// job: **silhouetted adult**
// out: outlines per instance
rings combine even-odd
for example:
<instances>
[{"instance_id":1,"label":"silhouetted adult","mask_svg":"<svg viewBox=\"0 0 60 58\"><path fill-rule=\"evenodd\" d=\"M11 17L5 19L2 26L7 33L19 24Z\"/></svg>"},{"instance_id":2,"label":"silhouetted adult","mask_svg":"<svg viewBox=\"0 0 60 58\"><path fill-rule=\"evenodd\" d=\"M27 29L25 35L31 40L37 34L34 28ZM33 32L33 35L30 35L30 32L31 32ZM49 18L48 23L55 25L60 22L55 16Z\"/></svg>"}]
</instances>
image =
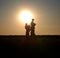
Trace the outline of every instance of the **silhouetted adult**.
<instances>
[{"instance_id":1,"label":"silhouetted adult","mask_svg":"<svg viewBox=\"0 0 60 58\"><path fill-rule=\"evenodd\" d=\"M34 36L35 34L35 25L37 24L34 23L34 19L32 19L31 26L31 36Z\"/></svg>"},{"instance_id":2,"label":"silhouetted adult","mask_svg":"<svg viewBox=\"0 0 60 58\"><path fill-rule=\"evenodd\" d=\"M29 26L26 22L25 26L26 32L26 38L30 37L29 36L30 28L30 24Z\"/></svg>"}]
</instances>

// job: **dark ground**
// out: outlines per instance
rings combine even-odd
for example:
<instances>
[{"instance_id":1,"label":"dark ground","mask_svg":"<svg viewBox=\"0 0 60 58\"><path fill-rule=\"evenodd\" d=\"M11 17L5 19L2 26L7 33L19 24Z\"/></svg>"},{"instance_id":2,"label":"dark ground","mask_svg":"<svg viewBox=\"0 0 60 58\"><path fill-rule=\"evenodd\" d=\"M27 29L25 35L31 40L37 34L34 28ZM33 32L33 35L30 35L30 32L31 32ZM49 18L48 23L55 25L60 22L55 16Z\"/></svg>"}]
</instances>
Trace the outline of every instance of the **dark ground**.
<instances>
[{"instance_id":1,"label":"dark ground","mask_svg":"<svg viewBox=\"0 0 60 58\"><path fill-rule=\"evenodd\" d=\"M19 56L24 55L21 57L26 56L30 55L29 56L33 55L34 56L38 55L41 56L41 55L44 56L54 56L52 55L56 56L59 56L60 54L60 35L47 35L35 36L35 38L28 37L30 38L26 39L25 36L18 36L20 35L16 36L17 35L13 36L6 36L0 35L0 55L1 55L5 56L3 55L7 56Z\"/></svg>"}]
</instances>

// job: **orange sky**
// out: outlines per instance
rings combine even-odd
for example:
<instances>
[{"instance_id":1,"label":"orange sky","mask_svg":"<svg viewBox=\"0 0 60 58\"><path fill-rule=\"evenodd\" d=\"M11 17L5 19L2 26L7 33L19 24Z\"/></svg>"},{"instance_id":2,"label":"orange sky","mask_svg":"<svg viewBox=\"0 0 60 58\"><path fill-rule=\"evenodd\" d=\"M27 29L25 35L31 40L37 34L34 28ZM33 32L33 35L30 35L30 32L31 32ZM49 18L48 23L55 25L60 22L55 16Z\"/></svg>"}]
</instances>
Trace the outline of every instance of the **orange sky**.
<instances>
[{"instance_id":1,"label":"orange sky","mask_svg":"<svg viewBox=\"0 0 60 58\"><path fill-rule=\"evenodd\" d=\"M60 21L59 8L60 10L58 0L54 1L56 0L51 1L49 0L50 1L40 0L35 0L37 1L33 0L32 1L28 0L30 1L26 0L27 1L23 0L18 1L20 0L13 1L11 0L3 0L5 1L0 1L0 5L1 3L0 8L0 35L25 35L25 32L24 23L23 23L18 19L18 15L21 10L23 9L23 10L27 8L29 10L33 13L35 19L36 27L36 34L39 35L60 35Z\"/></svg>"}]
</instances>

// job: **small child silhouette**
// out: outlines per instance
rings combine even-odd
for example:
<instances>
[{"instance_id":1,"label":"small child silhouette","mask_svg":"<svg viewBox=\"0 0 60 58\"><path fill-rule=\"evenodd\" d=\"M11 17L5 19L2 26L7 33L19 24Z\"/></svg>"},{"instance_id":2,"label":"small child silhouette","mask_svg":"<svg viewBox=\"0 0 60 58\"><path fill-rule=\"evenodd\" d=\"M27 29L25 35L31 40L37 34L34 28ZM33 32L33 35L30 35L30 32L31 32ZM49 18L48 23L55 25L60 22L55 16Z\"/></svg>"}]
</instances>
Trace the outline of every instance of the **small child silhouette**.
<instances>
[{"instance_id":1,"label":"small child silhouette","mask_svg":"<svg viewBox=\"0 0 60 58\"><path fill-rule=\"evenodd\" d=\"M29 26L26 22L25 26L26 32L26 38L30 37L29 36L30 28L30 24Z\"/></svg>"}]
</instances>

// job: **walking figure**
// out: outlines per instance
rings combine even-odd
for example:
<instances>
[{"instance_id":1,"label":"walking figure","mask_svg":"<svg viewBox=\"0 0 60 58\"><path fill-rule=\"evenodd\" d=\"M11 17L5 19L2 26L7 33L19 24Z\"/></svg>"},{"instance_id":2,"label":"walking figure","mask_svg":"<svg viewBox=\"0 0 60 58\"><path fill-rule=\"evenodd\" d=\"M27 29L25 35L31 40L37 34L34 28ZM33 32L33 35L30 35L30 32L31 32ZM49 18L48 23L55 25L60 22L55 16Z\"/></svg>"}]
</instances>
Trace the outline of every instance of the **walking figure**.
<instances>
[{"instance_id":1,"label":"walking figure","mask_svg":"<svg viewBox=\"0 0 60 58\"><path fill-rule=\"evenodd\" d=\"M35 36L35 25L37 24L34 23L34 19L32 19L31 26L31 35L32 37Z\"/></svg>"}]
</instances>

